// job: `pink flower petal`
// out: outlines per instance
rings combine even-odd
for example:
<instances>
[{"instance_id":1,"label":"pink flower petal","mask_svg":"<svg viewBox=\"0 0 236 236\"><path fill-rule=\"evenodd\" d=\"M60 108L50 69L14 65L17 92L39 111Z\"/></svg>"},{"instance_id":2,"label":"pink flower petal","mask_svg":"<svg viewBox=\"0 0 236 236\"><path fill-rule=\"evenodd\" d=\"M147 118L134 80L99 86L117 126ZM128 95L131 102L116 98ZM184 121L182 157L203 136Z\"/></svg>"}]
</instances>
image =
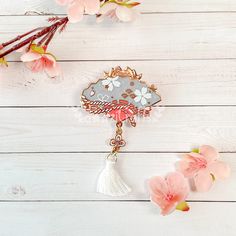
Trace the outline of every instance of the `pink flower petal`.
<instances>
[{"instance_id":1,"label":"pink flower petal","mask_svg":"<svg viewBox=\"0 0 236 236\"><path fill-rule=\"evenodd\" d=\"M196 190L199 192L204 192L208 191L211 187L213 183L213 179L209 171L207 170L200 170L194 179L195 185L196 186Z\"/></svg>"},{"instance_id":2,"label":"pink flower petal","mask_svg":"<svg viewBox=\"0 0 236 236\"><path fill-rule=\"evenodd\" d=\"M167 215L171 213L176 209L177 203L173 202L172 202L168 204L163 205L165 206L160 209L162 209L161 213L163 216Z\"/></svg>"},{"instance_id":3,"label":"pink flower petal","mask_svg":"<svg viewBox=\"0 0 236 236\"><path fill-rule=\"evenodd\" d=\"M85 9L85 13L92 15L96 14L96 12L97 14L100 8L100 1L98 0L86 0L84 1Z\"/></svg>"},{"instance_id":4,"label":"pink flower petal","mask_svg":"<svg viewBox=\"0 0 236 236\"><path fill-rule=\"evenodd\" d=\"M56 61L54 57L50 54L45 54L44 53L43 58L45 62L45 67L51 67L56 65Z\"/></svg>"},{"instance_id":5,"label":"pink flower petal","mask_svg":"<svg viewBox=\"0 0 236 236\"><path fill-rule=\"evenodd\" d=\"M60 5L66 5L70 3L71 2L73 1L71 0L54 0Z\"/></svg>"},{"instance_id":6,"label":"pink flower petal","mask_svg":"<svg viewBox=\"0 0 236 236\"><path fill-rule=\"evenodd\" d=\"M45 67L45 71L49 77L53 78L59 76L61 74L61 70L58 64L54 65L56 66L50 67Z\"/></svg>"},{"instance_id":7,"label":"pink flower petal","mask_svg":"<svg viewBox=\"0 0 236 236\"><path fill-rule=\"evenodd\" d=\"M116 9L116 14L119 19L124 22L129 22L134 20L134 18L133 9L128 8L123 6L118 6Z\"/></svg>"},{"instance_id":8,"label":"pink flower petal","mask_svg":"<svg viewBox=\"0 0 236 236\"><path fill-rule=\"evenodd\" d=\"M79 2L76 1L69 5L67 12L68 10L68 16L69 20L71 23L75 23L82 20L83 19L84 9L84 5Z\"/></svg>"},{"instance_id":9,"label":"pink flower petal","mask_svg":"<svg viewBox=\"0 0 236 236\"><path fill-rule=\"evenodd\" d=\"M44 70L44 65L43 60L37 60L30 62L26 62L26 64L27 68L31 70L31 71L35 73L40 72Z\"/></svg>"},{"instance_id":10,"label":"pink flower petal","mask_svg":"<svg viewBox=\"0 0 236 236\"><path fill-rule=\"evenodd\" d=\"M46 73L47 73L49 77L55 77L59 75L60 75L61 71L60 68L56 62L56 60L53 55L49 54L45 54L43 55L44 65L44 69Z\"/></svg>"},{"instance_id":11,"label":"pink flower petal","mask_svg":"<svg viewBox=\"0 0 236 236\"><path fill-rule=\"evenodd\" d=\"M223 179L228 178L230 174L230 170L229 166L225 163L220 161L216 161L210 165L209 168L208 167L210 173L213 174L216 180L219 179Z\"/></svg>"},{"instance_id":12,"label":"pink flower petal","mask_svg":"<svg viewBox=\"0 0 236 236\"><path fill-rule=\"evenodd\" d=\"M192 153L187 154L193 158L203 158L204 159L205 158L202 154L194 152L190 152Z\"/></svg>"},{"instance_id":13,"label":"pink flower petal","mask_svg":"<svg viewBox=\"0 0 236 236\"><path fill-rule=\"evenodd\" d=\"M196 172L196 170L190 170L189 167L189 162L184 160L184 159L180 161L179 161L176 166L176 169L184 175L184 176L189 178L194 176Z\"/></svg>"},{"instance_id":14,"label":"pink flower petal","mask_svg":"<svg viewBox=\"0 0 236 236\"><path fill-rule=\"evenodd\" d=\"M168 192L168 189L165 179L161 178L163 177L155 176L157 177L151 177L153 178L149 179L148 183L150 192L152 193L150 194L154 194L160 198L164 197Z\"/></svg>"},{"instance_id":15,"label":"pink flower petal","mask_svg":"<svg viewBox=\"0 0 236 236\"><path fill-rule=\"evenodd\" d=\"M185 177L190 178L194 177L201 168L198 164L200 160L204 161L204 157L199 154L195 153L188 153L190 154L185 154L180 162L177 163L177 170L181 172Z\"/></svg>"},{"instance_id":16,"label":"pink flower petal","mask_svg":"<svg viewBox=\"0 0 236 236\"><path fill-rule=\"evenodd\" d=\"M161 211L162 216L163 215L167 215L174 211L177 205L177 202L171 201L166 200L165 197L166 196L160 197L160 195L158 195L152 194L150 199L151 201L151 202L160 207Z\"/></svg>"},{"instance_id":17,"label":"pink flower petal","mask_svg":"<svg viewBox=\"0 0 236 236\"><path fill-rule=\"evenodd\" d=\"M99 23L100 23L105 19L105 15L100 15L100 16L96 18L96 22Z\"/></svg>"},{"instance_id":18,"label":"pink flower petal","mask_svg":"<svg viewBox=\"0 0 236 236\"><path fill-rule=\"evenodd\" d=\"M204 145L200 147L199 150L200 154L202 154L204 156L208 163L209 163L219 158L219 154L217 150L211 146L207 145Z\"/></svg>"},{"instance_id":19,"label":"pink flower petal","mask_svg":"<svg viewBox=\"0 0 236 236\"><path fill-rule=\"evenodd\" d=\"M100 14L104 15L105 14L106 14L111 11L117 8L117 4L113 3L107 3L102 7L100 8L99 13Z\"/></svg>"},{"instance_id":20,"label":"pink flower petal","mask_svg":"<svg viewBox=\"0 0 236 236\"><path fill-rule=\"evenodd\" d=\"M188 182L181 173L177 172L173 172L173 173L168 174L166 178L166 181L168 188L170 191L169 193L173 195L178 196L178 201L182 202L183 201L185 200L189 192L189 187Z\"/></svg>"},{"instance_id":21,"label":"pink flower petal","mask_svg":"<svg viewBox=\"0 0 236 236\"><path fill-rule=\"evenodd\" d=\"M151 198L150 199L153 204L158 206L161 210L161 214L163 215L167 215L174 211L177 204L173 202L169 202L164 199L165 198L160 198L155 195L151 195Z\"/></svg>"},{"instance_id":22,"label":"pink flower petal","mask_svg":"<svg viewBox=\"0 0 236 236\"><path fill-rule=\"evenodd\" d=\"M189 192L189 189L187 181L181 173L175 172L167 175L165 179L161 177L154 177L149 180L148 183L150 194L151 201L156 204L160 207L162 211L161 213L164 215L168 214L175 210L176 206L181 202L184 201L187 196Z\"/></svg>"},{"instance_id":23,"label":"pink flower petal","mask_svg":"<svg viewBox=\"0 0 236 236\"><path fill-rule=\"evenodd\" d=\"M21 56L21 61L26 62L35 61L33 60L38 60L42 57L41 54L36 53L32 52L28 52L24 54Z\"/></svg>"}]
</instances>

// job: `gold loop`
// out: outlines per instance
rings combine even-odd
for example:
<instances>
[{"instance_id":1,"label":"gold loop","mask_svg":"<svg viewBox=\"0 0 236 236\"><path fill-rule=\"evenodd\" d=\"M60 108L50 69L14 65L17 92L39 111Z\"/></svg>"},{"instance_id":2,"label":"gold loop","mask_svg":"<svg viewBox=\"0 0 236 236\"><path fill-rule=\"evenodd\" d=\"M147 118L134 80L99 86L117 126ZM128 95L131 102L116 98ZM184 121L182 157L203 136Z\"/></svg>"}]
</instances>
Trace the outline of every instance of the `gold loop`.
<instances>
[{"instance_id":1,"label":"gold loop","mask_svg":"<svg viewBox=\"0 0 236 236\"><path fill-rule=\"evenodd\" d=\"M111 153L113 152L109 153L107 157L105 158L108 160L115 161L116 163L117 159L117 153Z\"/></svg>"},{"instance_id":2,"label":"gold loop","mask_svg":"<svg viewBox=\"0 0 236 236\"><path fill-rule=\"evenodd\" d=\"M121 128L123 124L121 123L123 122L119 121L116 123L117 128Z\"/></svg>"}]
</instances>

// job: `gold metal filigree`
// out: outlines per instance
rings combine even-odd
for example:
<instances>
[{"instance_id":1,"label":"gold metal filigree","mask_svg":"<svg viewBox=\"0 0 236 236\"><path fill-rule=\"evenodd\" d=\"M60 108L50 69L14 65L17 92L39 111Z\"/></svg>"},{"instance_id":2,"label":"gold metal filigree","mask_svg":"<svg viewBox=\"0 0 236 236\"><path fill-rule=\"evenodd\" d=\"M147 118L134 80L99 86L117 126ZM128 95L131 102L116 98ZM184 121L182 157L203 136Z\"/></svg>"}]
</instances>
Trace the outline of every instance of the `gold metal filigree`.
<instances>
[{"instance_id":1,"label":"gold metal filigree","mask_svg":"<svg viewBox=\"0 0 236 236\"><path fill-rule=\"evenodd\" d=\"M105 79L109 77L112 77L113 78L117 76L124 77L129 77L134 80L140 80L142 78L142 74L139 74L139 76L135 70L130 68L131 67L126 67L126 69L122 70L123 69L119 66L116 66L118 67L113 68L108 72L104 72L104 75Z\"/></svg>"},{"instance_id":2,"label":"gold metal filigree","mask_svg":"<svg viewBox=\"0 0 236 236\"><path fill-rule=\"evenodd\" d=\"M112 149L112 153L118 153L121 147L124 147L126 144L127 143L123 140L122 135L123 131L122 130L122 122L117 122L116 125L117 129L116 127L116 133L115 137L110 140L110 146L114 147Z\"/></svg>"}]
</instances>

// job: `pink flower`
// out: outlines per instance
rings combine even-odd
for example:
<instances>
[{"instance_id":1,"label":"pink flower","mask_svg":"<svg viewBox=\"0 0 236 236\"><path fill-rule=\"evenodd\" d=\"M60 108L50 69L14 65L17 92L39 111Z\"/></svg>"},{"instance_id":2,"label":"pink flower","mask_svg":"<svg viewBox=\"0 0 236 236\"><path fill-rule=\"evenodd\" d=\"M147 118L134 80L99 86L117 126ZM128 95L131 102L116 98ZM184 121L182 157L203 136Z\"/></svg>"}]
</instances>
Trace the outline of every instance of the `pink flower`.
<instances>
[{"instance_id":1,"label":"pink flower","mask_svg":"<svg viewBox=\"0 0 236 236\"><path fill-rule=\"evenodd\" d=\"M94 15L94 14L98 13L100 6L100 0L56 0L57 3L61 5L68 5L67 12L69 20L71 23L75 23L83 19L83 15L86 14Z\"/></svg>"},{"instance_id":2,"label":"pink flower","mask_svg":"<svg viewBox=\"0 0 236 236\"><path fill-rule=\"evenodd\" d=\"M114 20L117 21L129 22L134 20L137 18L138 14L138 12L134 9L132 8L134 7L140 4L141 3L136 2L130 3L130 1L124 0L111 0L109 1L104 3L101 8L98 14L99 14L97 21L100 22L106 17L109 17Z\"/></svg>"},{"instance_id":3,"label":"pink flower","mask_svg":"<svg viewBox=\"0 0 236 236\"><path fill-rule=\"evenodd\" d=\"M36 44L32 44L27 52L21 56L21 60L26 63L26 66L33 72L40 72L45 71L48 75L48 76L52 77L52 78L57 76L60 75L60 69L56 61L55 57L51 54L46 52L46 48L45 47L37 46Z\"/></svg>"},{"instance_id":4,"label":"pink flower","mask_svg":"<svg viewBox=\"0 0 236 236\"><path fill-rule=\"evenodd\" d=\"M166 215L172 212L176 209L184 211L188 211L190 209L185 201L186 197L187 198L189 191L189 187L188 182L181 173L177 172L174 172L167 175L166 178L158 177L160 176L152 177L148 182L148 184L150 193L151 201L156 204L160 207L162 211L161 212L162 215Z\"/></svg>"},{"instance_id":5,"label":"pink flower","mask_svg":"<svg viewBox=\"0 0 236 236\"><path fill-rule=\"evenodd\" d=\"M202 145L199 149L192 152L188 154L184 155L183 159L179 162L177 167L180 172L182 172L185 177L193 179L197 191L205 192L209 190L215 180L227 178L230 174L230 170L229 166L225 163L219 160L219 154L212 146Z\"/></svg>"}]
</instances>

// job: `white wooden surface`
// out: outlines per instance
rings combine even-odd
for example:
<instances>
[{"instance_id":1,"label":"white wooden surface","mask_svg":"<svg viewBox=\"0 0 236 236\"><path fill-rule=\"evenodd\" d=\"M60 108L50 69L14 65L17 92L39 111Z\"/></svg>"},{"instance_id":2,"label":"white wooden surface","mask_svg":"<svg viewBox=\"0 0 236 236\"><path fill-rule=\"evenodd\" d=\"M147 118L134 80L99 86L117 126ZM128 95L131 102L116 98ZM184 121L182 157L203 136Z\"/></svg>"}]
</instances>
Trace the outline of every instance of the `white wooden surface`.
<instances>
[{"instance_id":1,"label":"white wooden surface","mask_svg":"<svg viewBox=\"0 0 236 236\"><path fill-rule=\"evenodd\" d=\"M182 235L180 236L191 235L195 236L202 235L234 235L235 225L235 218L231 216L235 215L236 207L235 203L229 203L225 202L221 203L196 203L198 202L191 203L193 214L181 214L181 212L176 212L172 215L168 217L163 217L159 215L159 211L147 202L58 202L44 203L40 202L28 203L23 202L10 204L4 203L0 204L1 215L0 215L2 235L33 235L37 236L48 235L64 236L65 235L76 236L81 235L86 236L97 235L95 236L114 235L147 235L154 236L159 235L163 236L168 235ZM216 217L212 217L212 212L215 212Z\"/></svg>"},{"instance_id":2,"label":"white wooden surface","mask_svg":"<svg viewBox=\"0 0 236 236\"><path fill-rule=\"evenodd\" d=\"M22 154L16 153L11 154L0 154L0 192L1 200L23 201L37 201L41 200L48 201L58 200L63 201L84 200L82 201L109 200L148 200L145 181L152 175L158 174L163 175L168 171L174 171L174 164L178 161L182 154L180 153L121 153L118 166L122 175L133 188L132 193L123 197L113 198L102 195L95 192L96 186L96 179L102 169L104 162L104 153L26 153ZM223 160L229 163L232 169L232 179L225 181L221 181L215 185L208 194L192 193L187 200L194 201L234 201L236 198L236 189L235 185L236 171L236 165L235 154L229 153L222 153ZM224 194L221 193L224 188Z\"/></svg>"},{"instance_id":3,"label":"white wooden surface","mask_svg":"<svg viewBox=\"0 0 236 236\"><path fill-rule=\"evenodd\" d=\"M61 107L51 108L29 108L1 108L0 119L0 144L0 152L84 152L92 152L110 151L109 140L114 134L115 121L99 116L92 116L80 108ZM163 152L167 151L171 152L180 151L178 152L188 151L196 145L207 143L216 146L223 152L236 152L236 111L236 107L228 106L214 107L184 107L165 107L155 108L151 118L141 119L137 119L137 127L133 128L128 125L124 126L124 135L128 144L123 150L131 152L139 152L143 151L148 152Z\"/></svg>"},{"instance_id":4,"label":"white wooden surface","mask_svg":"<svg viewBox=\"0 0 236 236\"><path fill-rule=\"evenodd\" d=\"M56 38L50 48L59 59L64 72L63 76L53 83L44 74L31 74L19 61L19 55L10 56L10 69L1 71L0 91L0 236L20 235L25 236L78 236L179 235L235 236L236 186L236 45L236 4L234 0L145 0L140 7L142 14L139 20L131 24L112 24L108 21L98 26L92 18L85 17L85 21L68 27L67 32ZM124 66L128 65L137 69L149 83L155 83L163 99L160 108L154 108L151 119L139 120L136 128L125 126L124 134L128 144L120 156L118 166L121 173L134 190L130 195L120 198L111 198L95 193L95 182L109 148L107 144L114 131L114 122L98 117L92 117L80 109L79 99L82 88L90 82L101 76L103 71L117 65ZM216 146L221 152L222 159L231 165L232 175L229 180L217 183L209 193L201 194L193 193L188 197L192 210L187 213L177 212L167 217L160 216L159 211L149 203L145 182L151 175L162 175L174 169L174 164L183 153L200 144L210 144ZM64 9L56 5L53 0L0 0L0 41L6 40L22 32L45 23L48 14L64 14Z\"/></svg>"},{"instance_id":5,"label":"white wooden surface","mask_svg":"<svg viewBox=\"0 0 236 236\"><path fill-rule=\"evenodd\" d=\"M85 86L96 78L102 76L104 70L108 70L117 65L124 67L128 65L137 69L138 72L143 73L143 76L146 81L157 84L158 90L163 99L162 105L179 105L236 105L236 79L236 60L163 60L155 61L89 61L59 62L63 69L62 82L52 82L46 77L39 74L33 74L25 68L22 63L12 62L7 70L2 71L0 83L1 88L0 99L0 106L80 106L79 96Z\"/></svg>"},{"instance_id":6,"label":"white wooden surface","mask_svg":"<svg viewBox=\"0 0 236 236\"><path fill-rule=\"evenodd\" d=\"M54 42L50 48L60 60L145 60L154 60L183 59L187 60L194 59L228 59L236 57L236 45L234 39L236 35L235 27L236 23L236 14L224 12L222 13L186 13L144 14L136 21L130 24L111 24L109 20L101 24L97 24L94 18L89 16L85 17L84 21L78 24L72 24L67 27L67 32L55 38ZM0 16L0 32L4 32L1 36L2 40L5 40L31 28L46 24L46 20L49 16L14 16L14 22L10 16ZM19 57L15 56L10 58L15 60ZM69 50L72 45L77 45L71 50Z\"/></svg>"}]
</instances>

